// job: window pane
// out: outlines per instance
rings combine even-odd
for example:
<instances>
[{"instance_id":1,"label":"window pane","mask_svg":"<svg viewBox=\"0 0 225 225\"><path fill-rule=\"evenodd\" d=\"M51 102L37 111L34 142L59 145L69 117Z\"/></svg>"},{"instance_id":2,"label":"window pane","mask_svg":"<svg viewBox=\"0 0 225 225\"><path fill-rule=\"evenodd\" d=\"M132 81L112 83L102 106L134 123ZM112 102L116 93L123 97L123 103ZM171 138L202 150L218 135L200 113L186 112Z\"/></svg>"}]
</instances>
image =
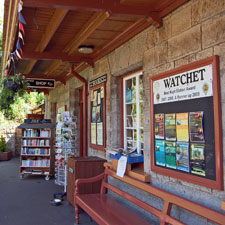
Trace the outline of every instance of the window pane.
<instances>
[{"instance_id":1,"label":"window pane","mask_svg":"<svg viewBox=\"0 0 225 225\"><path fill-rule=\"evenodd\" d=\"M140 101L143 101L144 99L144 95L143 82L143 75L141 75L139 79L139 86L140 90L139 91L139 97Z\"/></svg>"},{"instance_id":2,"label":"window pane","mask_svg":"<svg viewBox=\"0 0 225 225\"><path fill-rule=\"evenodd\" d=\"M130 79L126 81L126 103L135 102L136 102L136 77L131 79Z\"/></svg>"},{"instance_id":3,"label":"window pane","mask_svg":"<svg viewBox=\"0 0 225 225\"><path fill-rule=\"evenodd\" d=\"M127 139L126 137L127 141L127 148L129 149L135 147L136 147L137 143L137 130L135 129L129 129L125 130L127 131Z\"/></svg>"},{"instance_id":4,"label":"window pane","mask_svg":"<svg viewBox=\"0 0 225 225\"><path fill-rule=\"evenodd\" d=\"M143 150L144 150L144 129L140 129L140 149Z\"/></svg>"},{"instance_id":5,"label":"window pane","mask_svg":"<svg viewBox=\"0 0 225 225\"><path fill-rule=\"evenodd\" d=\"M144 127L144 104L142 101L140 104L140 127Z\"/></svg>"}]
</instances>

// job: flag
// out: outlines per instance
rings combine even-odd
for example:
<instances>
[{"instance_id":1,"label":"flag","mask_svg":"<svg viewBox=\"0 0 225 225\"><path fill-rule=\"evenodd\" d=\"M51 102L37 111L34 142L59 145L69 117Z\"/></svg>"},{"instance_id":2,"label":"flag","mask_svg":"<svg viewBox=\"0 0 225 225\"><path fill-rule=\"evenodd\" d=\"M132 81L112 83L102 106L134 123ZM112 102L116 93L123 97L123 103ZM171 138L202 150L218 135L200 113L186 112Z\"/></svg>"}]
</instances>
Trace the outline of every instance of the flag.
<instances>
[{"instance_id":1,"label":"flag","mask_svg":"<svg viewBox=\"0 0 225 225\"><path fill-rule=\"evenodd\" d=\"M15 51L18 58L21 59L22 58L18 50Z\"/></svg>"},{"instance_id":2,"label":"flag","mask_svg":"<svg viewBox=\"0 0 225 225\"><path fill-rule=\"evenodd\" d=\"M16 47L17 49L21 50L21 46L20 45L19 40L17 40Z\"/></svg>"},{"instance_id":3,"label":"flag","mask_svg":"<svg viewBox=\"0 0 225 225\"><path fill-rule=\"evenodd\" d=\"M24 28L22 23L20 21L19 23L19 30L22 31L22 32L24 36Z\"/></svg>"},{"instance_id":4,"label":"flag","mask_svg":"<svg viewBox=\"0 0 225 225\"><path fill-rule=\"evenodd\" d=\"M21 12L22 10L22 5L19 1L18 8L18 12Z\"/></svg>"},{"instance_id":5,"label":"flag","mask_svg":"<svg viewBox=\"0 0 225 225\"><path fill-rule=\"evenodd\" d=\"M18 36L22 41L24 46L24 39L22 34L19 30Z\"/></svg>"},{"instance_id":6,"label":"flag","mask_svg":"<svg viewBox=\"0 0 225 225\"><path fill-rule=\"evenodd\" d=\"M24 17L23 17L21 12L19 12L19 21L24 24L26 24L26 21L24 19Z\"/></svg>"}]
</instances>

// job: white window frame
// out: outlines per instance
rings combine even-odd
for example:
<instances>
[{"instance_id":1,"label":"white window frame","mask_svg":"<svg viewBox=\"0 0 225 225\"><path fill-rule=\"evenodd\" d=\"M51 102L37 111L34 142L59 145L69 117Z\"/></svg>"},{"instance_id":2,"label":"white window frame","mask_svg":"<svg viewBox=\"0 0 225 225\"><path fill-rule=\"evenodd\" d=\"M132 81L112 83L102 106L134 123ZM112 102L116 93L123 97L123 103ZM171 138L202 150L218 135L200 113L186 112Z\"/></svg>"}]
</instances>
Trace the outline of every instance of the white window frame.
<instances>
[{"instance_id":1,"label":"white window frame","mask_svg":"<svg viewBox=\"0 0 225 225\"><path fill-rule=\"evenodd\" d=\"M140 129L143 129L144 132L144 127L141 127L140 124L141 117L140 108L140 103L145 101L141 100L140 99L140 85L139 87L140 81L140 76L143 75L143 72L138 72L123 78L123 116L124 126L123 130L124 138L124 149L127 150L127 129L132 129L137 131L137 144L136 142L137 149L137 153L139 154L143 153L141 151L141 136ZM126 122L127 116L127 112L126 105L130 103L126 103L126 81L131 79L136 78L136 129L135 127L129 128L131 127L127 127L127 120Z\"/></svg>"}]
</instances>

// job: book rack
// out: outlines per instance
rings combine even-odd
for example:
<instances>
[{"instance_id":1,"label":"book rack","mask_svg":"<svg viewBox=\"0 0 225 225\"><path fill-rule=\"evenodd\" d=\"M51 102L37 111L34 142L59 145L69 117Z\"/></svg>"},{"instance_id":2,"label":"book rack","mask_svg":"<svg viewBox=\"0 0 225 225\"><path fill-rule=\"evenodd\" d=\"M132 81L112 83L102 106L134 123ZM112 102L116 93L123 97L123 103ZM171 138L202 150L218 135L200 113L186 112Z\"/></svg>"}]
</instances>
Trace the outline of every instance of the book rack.
<instances>
[{"instance_id":1,"label":"book rack","mask_svg":"<svg viewBox=\"0 0 225 225\"><path fill-rule=\"evenodd\" d=\"M25 174L34 175L41 175L45 176L45 180L49 180L50 176L54 175L54 162L53 145L52 141L53 133L53 124L49 123L43 124L28 124L25 123L17 127L22 129L21 151L20 158L20 178L23 179Z\"/></svg>"}]
</instances>

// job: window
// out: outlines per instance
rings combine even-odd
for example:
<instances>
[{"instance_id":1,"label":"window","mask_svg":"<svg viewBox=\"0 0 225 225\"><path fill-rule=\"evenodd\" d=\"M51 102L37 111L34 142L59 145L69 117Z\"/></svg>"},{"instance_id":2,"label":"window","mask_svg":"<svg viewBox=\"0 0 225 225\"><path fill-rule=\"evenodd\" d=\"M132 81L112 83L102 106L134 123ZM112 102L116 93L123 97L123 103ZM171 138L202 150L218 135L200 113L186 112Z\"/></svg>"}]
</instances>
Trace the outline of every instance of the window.
<instances>
[{"instance_id":1,"label":"window","mask_svg":"<svg viewBox=\"0 0 225 225\"><path fill-rule=\"evenodd\" d=\"M144 116L143 85L143 76L141 72L138 72L128 77L124 77L123 80L123 108L124 116L123 114L124 134L124 149L131 150L129 149L134 149L136 146L138 154L139 153L143 153L142 152L144 148Z\"/></svg>"}]
</instances>

